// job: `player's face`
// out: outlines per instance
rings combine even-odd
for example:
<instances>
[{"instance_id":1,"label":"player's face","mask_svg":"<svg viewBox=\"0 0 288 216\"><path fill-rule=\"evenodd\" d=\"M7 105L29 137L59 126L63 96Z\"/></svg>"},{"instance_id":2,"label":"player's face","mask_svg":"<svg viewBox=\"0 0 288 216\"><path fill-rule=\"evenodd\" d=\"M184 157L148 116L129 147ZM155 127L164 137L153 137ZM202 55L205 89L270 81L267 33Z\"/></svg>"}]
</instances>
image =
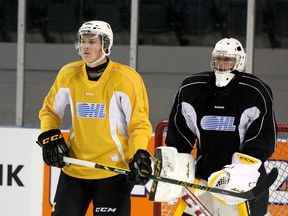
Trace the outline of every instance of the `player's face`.
<instances>
[{"instance_id":1,"label":"player's face","mask_svg":"<svg viewBox=\"0 0 288 216\"><path fill-rule=\"evenodd\" d=\"M80 50L83 61L85 61L86 64L92 63L96 61L100 58L101 58L103 54L102 51L102 47L101 38L97 36L93 35L83 35L81 36L80 45Z\"/></svg>"},{"instance_id":2,"label":"player's face","mask_svg":"<svg viewBox=\"0 0 288 216\"><path fill-rule=\"evenodd\" d=\"M214 68L216 68L217 71L224 71L222 72L228 71L232 69L233 69L234 66L236 62L236 58L230 57L221 56L217 56L213 58Z\"/></svg>"}]
</instances>

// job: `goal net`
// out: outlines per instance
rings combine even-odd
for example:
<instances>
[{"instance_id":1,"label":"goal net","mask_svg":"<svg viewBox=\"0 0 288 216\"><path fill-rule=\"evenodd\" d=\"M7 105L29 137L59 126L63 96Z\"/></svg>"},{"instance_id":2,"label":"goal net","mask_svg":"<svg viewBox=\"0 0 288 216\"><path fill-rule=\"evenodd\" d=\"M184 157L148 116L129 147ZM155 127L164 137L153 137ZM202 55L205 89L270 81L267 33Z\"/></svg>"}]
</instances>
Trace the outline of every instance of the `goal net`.
<instances>
[{"instance_id":1,"label":"goal net","mask_svg":"<svg viewBox=\"0 0 288 216\"><path fill-rule=\"evenodd\" d=\"M278 124L277 127L278 127L277 146L276 150L266 163L264 164L268 173L273 167L277 167L279 173L277 178L273 185L270 187L269 192L270 193L268 211L271 216L281 216L288 215L288 160L288 124ZM174 216L177 208L180 202L179 201L174 205L170 205L167 203L154 203L154 216ZM155 148L164 145L168 123L168 120L163 120L156 126L155 133ZM196 155L196 149L193 149L191 154Z\"/></svg>"}]
</instances>

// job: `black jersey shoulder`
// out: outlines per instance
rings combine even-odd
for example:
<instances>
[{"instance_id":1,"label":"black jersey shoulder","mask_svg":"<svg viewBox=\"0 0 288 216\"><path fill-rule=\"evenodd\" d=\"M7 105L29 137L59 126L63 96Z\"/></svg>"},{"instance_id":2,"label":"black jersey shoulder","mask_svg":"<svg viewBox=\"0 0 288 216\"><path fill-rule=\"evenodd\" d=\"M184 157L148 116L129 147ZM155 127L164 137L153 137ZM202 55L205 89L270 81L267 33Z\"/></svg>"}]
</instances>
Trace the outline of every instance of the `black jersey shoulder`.
<instances>
[{"instance_id":1,"label":"black jersey shoulder","mask_svg":"<svg viewBox=\"0 0 288 216\"><path fill-rule=\"evenodd\" d=\"M239 84L242 85L247 85L253 87L257 89L263 93L267 93L271 99L272 97L272 91L270 87L264 82L256 76L255 75L241 72L239 74Z\"/></svg>"},{"instance_id":2,"label":"black jersey shoulder","mask_svg":"<svg viewBox=\"0 0 288 216\"><path fill-rule=\"evenodd\" d=\"M209 77L213 75L214 73L215 72L207 71L205 72L198 73L185 77L185 78L182 83L182 86L193 83L198 82L203 82L207 83L209 79Z\"/></svg>"}]
</instances>

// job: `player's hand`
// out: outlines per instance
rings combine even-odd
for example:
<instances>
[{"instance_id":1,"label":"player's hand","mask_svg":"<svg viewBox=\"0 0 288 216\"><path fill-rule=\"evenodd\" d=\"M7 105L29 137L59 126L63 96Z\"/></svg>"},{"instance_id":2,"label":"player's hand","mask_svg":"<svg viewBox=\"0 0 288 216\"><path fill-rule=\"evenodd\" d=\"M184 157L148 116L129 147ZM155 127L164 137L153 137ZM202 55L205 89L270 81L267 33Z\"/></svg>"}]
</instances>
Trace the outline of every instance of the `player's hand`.
<instances>
[{"instance_id":1,"label":"player's hand","mask_svg":"<svg viewBox=\"0 0 288 216\"><path fill-rule=\"evenodd\" d=\"M152 169L151 164L150 155L146 150L138 149L133 158L130 162L129 164L130 172L128 175L128 181L134 184L139 185L145 185L149 180L150 179L146 176L152 173Z\"/></svg>"},{"instance_id":2,"label":"player's hand","mask_svg":"<svg viewBox=\"0 0 288 216\"><path fill-rule=\"evenodd\" d=\"M208 186L232 191L237 192L244 192L251 189L256 186L260 174L258 170L261 166L262 162L256 158L244 154L238 153L234 153L232 160L232 164L224 166L222 170L212 173L208 179ZM246 201L245 199L224 195L217 193L211 193L215 198L228 205L237 205L241 203Z\"/></svg>"},{"instance_id":3,"label":"player's hand","mask_svg":"<svg viewBox=\"0 0 288 216\"><path fill-rule=\"evenodd\" d=\"M38 138L37 144L41 146L42 148L42 154L44 162L49 166L53 166L61 168L65 166L65 164L63 160L63 156L67 154L68 154L69 150L62 135L60 130L58 129L54 129L47 131L40 134Z\"/></svg>"}]
</instances>

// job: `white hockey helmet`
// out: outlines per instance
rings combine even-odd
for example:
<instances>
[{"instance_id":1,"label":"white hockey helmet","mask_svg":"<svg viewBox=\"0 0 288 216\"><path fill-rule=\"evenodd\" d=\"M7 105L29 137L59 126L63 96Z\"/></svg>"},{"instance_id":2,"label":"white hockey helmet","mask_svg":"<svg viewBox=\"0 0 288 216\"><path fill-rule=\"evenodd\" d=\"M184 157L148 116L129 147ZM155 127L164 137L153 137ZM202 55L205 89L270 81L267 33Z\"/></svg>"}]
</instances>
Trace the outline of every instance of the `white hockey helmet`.
<instances>
[{"instance_id":1,"label":"white hockey helmet","mask_svg":"<svg viewBox=\"0 0 288 216\"><path fill-rule=\"evenodd\" d=\"M111 48L113 44L113 32L111 27L107 22L96 20L92 20L84 23L79 29L77 35L77 41L75 45L76 49L77 49L79 54L80 50L79 51L80 45L80 43L82 35L89 34L95 35L97 36L101 36L102 40L102 51L106 56L110 55L111 51Z\"/></svg>"},{"instance_id":2,"label":"white hockey helmet","mask_svg":"<svg viewBox=\"0 0 288 216\"><path fill-rule=\"evenodd\" d=\"M241 72L245 69L246 65L246 54L241 43L236 39L232 38L224 38L217 42L212 52L211 60L210 64L213 71L217 71L216 67L215 69L214 58L220 56L224 57L235 58L236 62L233 68L228 71L229 73L234 70Z\"/></svg>"}]
</instances>

